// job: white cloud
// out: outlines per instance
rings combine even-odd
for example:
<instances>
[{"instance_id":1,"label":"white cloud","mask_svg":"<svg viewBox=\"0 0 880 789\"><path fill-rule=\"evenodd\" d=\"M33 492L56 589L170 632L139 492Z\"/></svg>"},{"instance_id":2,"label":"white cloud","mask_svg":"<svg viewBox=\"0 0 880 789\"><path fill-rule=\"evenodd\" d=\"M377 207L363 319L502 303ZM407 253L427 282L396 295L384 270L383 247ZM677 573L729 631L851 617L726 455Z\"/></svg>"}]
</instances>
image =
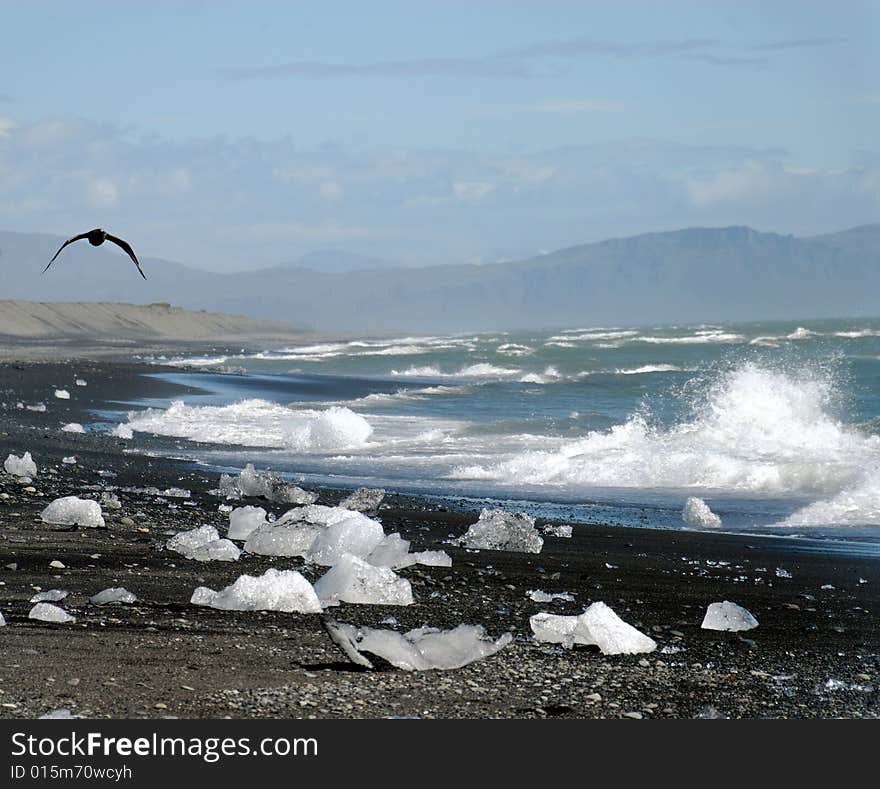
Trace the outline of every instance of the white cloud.
<instances>
[{"instance_id":1,"label":"white cloud","mask_svg":"<svg viewBox=\"0 0 880 789\"><path fill-rule=\"evenodd\" d=\"M692 203L700 208L718 203L741 201L764 195L771 187L768 177L762 165L758 162L750 161L738 169L721 171L708 176L687 178L687 190Z\"/></svg>"},{"instance_id":2,"label":"white cloud","mask_svg":"<svg viewBox=\"0 0 880 789\"><path fill-rule=\"evenodd\" d=\"M473 202L478 202L495 190L495 185L491 183L483 181L457 181L452 184L454 194L458 199Z\"/></svg>"},{"instance_id":3,"label":"white cloud","mask_svg":"<svg viewBox=\"0 0 880 789\"><path fill-rule=\"evenodd\" d=\"M97 208L113 208L119 203L119 196L118 189L112 181L106 178L97 178L87 183L86 195L88 202Z\"/></svg>"}]
</instances>

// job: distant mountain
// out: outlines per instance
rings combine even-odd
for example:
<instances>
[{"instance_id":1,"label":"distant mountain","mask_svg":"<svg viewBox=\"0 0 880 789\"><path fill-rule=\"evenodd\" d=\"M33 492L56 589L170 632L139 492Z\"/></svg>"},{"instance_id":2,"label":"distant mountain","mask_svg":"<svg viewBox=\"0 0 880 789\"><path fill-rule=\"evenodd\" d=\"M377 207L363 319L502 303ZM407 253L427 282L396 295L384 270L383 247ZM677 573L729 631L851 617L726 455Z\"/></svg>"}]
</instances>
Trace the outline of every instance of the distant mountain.
<instances>
[{"instance_id":1,"label":"distant mountain","mask_svg":"<svg viewBox=\"0 0 880 789\"><path fill-rule=\"evenodd\" d=\"M367 256L340 250L318 250L304 255L296 261L289 263L284 267L303 268L326 273L340 273L358 270L397 268L402 266L396 261Z\"/></svg>"},{"instance_id":2,"label":"distant mountain","mask_svg":"<svg viewBox=\"0 0 880 789\"><path fill-rule=\"evenodd\" d=\"M213 274L167 261L141 258L149 279L145 283L120 251L73 244L44 277L38 274L63 239L47 236L0 233L1 298L134 301L141 303L165 301L187 307L242 314L327 331L394 329L417 331L455 331L622 324L871 316L880 315L880 225L872 225L806 239L759 232L746 227L698 228L642 235L576 246L526 260L485 265L455 265L420 268L373 268L330 273L286 266L233 274Z\"/></svg>"}]
</instances>

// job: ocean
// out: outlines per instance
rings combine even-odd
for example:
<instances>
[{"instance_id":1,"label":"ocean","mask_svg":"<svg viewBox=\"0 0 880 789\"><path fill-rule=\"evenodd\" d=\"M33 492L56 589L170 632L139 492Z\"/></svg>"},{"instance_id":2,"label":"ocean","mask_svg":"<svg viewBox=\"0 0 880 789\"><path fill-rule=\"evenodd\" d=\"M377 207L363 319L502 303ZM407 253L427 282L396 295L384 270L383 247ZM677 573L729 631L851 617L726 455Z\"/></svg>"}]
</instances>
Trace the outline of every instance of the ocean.
<instances>
[{"instance_id":1,"label":"ocean","mask_svg":"<svg viewBox=\"0 0 880 789\"><path fill-rule=\"evenodd\" d=\"M167 451L219 470L239 469L249 462L305 483L377 487L485 506L500 506L564 520L676 529L691 528L880 542L880 320L852 320L637 327L584 327L547 331L501 332L352 340L211 357L151 359L182 370L158 376L198 387L202 392L173 401L147 400L148 410L133 410L131 402L104 416L111 427L120 421L135 431L167 437ZM721 526L683 520L683 509L689 497L701 498L721 520Z\"/></svg>"}]
</instances>

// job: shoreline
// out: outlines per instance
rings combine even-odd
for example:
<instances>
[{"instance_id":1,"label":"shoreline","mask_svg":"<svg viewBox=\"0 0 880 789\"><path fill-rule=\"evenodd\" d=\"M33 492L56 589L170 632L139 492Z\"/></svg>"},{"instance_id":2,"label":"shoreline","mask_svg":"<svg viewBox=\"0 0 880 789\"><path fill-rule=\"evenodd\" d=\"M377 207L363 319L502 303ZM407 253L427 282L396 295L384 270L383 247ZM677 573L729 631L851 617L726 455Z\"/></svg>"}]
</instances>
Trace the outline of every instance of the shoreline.
<instances>
[{"instance_id":1,"label":"shoreline","mask_svg":"<svg viewBox=\"0 0 880 789\"><path fill-rule=\"evenodd\" d=\"M198 563L161 550L169 532L209 523L225 534L226 515L217 511L217 476L189 462L151 455L147 436L133 441L147 453L126 452L126 442L105 435L60 433L62 423L87 420L86 410L133 393L173 394L174 384L141 374L166 369L132 363L77 361L1 364L3 455L30 450L41 470L31 493L5 475L0 486L0 568L0 608L9 624L0 631L8 662L0 676L0 717L34 717L62 706L91 717L470 717L697 717L714 711L728 717L877 717L880 680L880 562L871 556L792 551L790 538L575 523L573 538L547 538L542 553L470 552L446 543L476 520L477 512L458 512L430 498L391 494L378 514L386 533L398 531L418 550L446 550L453 558L452 568L414 567L400 572L411 581L416 602L413 606L343 605L332 613L339 621L373 627L394 616L400 632L425 625L483 624L491 636L513 632L514 642L494 656L449 672L360 671L332 645L316 615L214 610L188 605L195 586L223 587L243 573L258 574L270 567L299 569L313 582L322 570L291 560L242 554L240 561ZM658 651L644 655L605 656L588 649L567 650L532 641L527 618L540 610L574 615L599 599L658 642ZM115 487L123 509L104 512L108 528L67 531L36 521L40 510L55 497L77 493L91 497L107 486ZM757 616L759 627L741 635L699 628L707 603L733 599ZM78 617L74 625L52 625L27 619L34 587L67 589L72 593L62 605ZM135 605L92 607L87 597L109 586L125 586L141 598ZM531 589L572 592L576 602L536 604L525 595ZM193 492L185 502L121 489L183 487ZM346 492L321 487L319 504L336 504ZM280 515L288 507L247 499L233 505L255 504ZM45 414L14 407L21 400L47 404ZM65 386L73 399L55 400L52 388ZM76 453L77 465L62 465L61 458ZM53 559L66 564L61 571L48 568Z\"/></svg>"}]
</instances>

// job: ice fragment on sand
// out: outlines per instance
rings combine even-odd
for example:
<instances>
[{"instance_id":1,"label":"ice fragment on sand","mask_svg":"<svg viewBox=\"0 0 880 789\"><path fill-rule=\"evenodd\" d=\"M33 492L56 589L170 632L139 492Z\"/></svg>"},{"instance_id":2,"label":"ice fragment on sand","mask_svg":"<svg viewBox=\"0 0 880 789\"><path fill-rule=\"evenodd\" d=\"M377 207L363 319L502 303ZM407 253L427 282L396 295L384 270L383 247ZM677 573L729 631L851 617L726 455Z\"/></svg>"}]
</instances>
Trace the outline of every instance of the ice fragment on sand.
<instances>
[{"instance_id":1,"label":"ice fragment on sand","mask_svg":"<svg viewBox=\"0 0 880 789\"><path fill-rule=\"evenodd\" d=\"M364 559L378 546L385 536L381 524L360 513L342 509L346 516L328 524L325 528L321 529L305 556L308 560L326 566L334 566L346 553Z\"/></svg>"},{"instance_id":2,"label":"ice fragment on sand","mask_svg":"<svg viewBox=\"0 0 880 789\"><path fill-rule=\"evenodd\" d=\"M325 627L333 640L352 661L365 667L372 668L372 663L361 653L368 652L378 656L400 669L421 671L435 669L446 670L458 668L496 653L512 641L512 634L506 633L496 640L487 637L484 628L478 625L461 625L445 632L435 628L424 627L401 634L397 631L358 627L325 619Z\"/></svg>"},{"instance_id":3,"label":"ice fragment on sand","mask_svg":"<svg viewBox=\"0 0 880 789\"><path fill-rule=\"evenodd\" d=\"M258 527L250 533L244 545L244 550L249 553L271 556L305 556L313 543L322 527L317 525L301 522L294 522L280 525L266 523Z\"/></svg>"},{"instance_id":4,"label":"ice fragment on sand","mask_svg":"<svg viewBox=\"0 0 880 789\"><path fill-rule=\"evenodd\" d=\"M701 628L705 629L727 631L741 631L753 629L758 626L758 621L748 610L730 601L725 601L718 603L713 603L708 606Z\"/></svg>"},{"instance_id":5,"label":"ice fragment on sand","mask_svg":"<svg viewBox=\"0 0 880 789\"><path fill-rule=\"evenodd\" d=\"M565 616L542 613L530 617L530 625L536 640L551 643L559 643L568 649L574 644L597 645L603 654L631 654L652 652L657 647L656 642L619 618L615 612L603 602L595 602L579 616Z\"/></svg>"},{"instance_id":6,"label":"ice fragment on sand","mask_svg":"<svg viewBox=\"0 0 880 789\"><path fill-rule=\"evenodd\" d=\"M575 598L572 594L566 592L556 593L548 593L541 590L531 590L526 594L532 601L542 603L548 603L557 600L573 602Z\"/></svg>"},{"instance_id":7,"label":"ice fragment on sand","mask_svg":"<svg viewBox=\"0 0 880 789\"><path fill-rule=\"evenodd\" d=\"M535 528L533 518L524 513L511 513L501 510L483 509L477 523L471 525L467 533L454 542L465 547L476 549L487 549L533 553L540 553L543 546L543 539Z\"/></svg>"},{"instance_id":8,"label":"ice fragment on sand","mask_svg":"<svg viewBox=\"0 0 880 789\"><path fill-rule=\"evenodd\" d=\"M340 502L339 506L344 508L361 512L371 512L377 510L385 495L385 489L377 489L359 488L346 498Z\"/></svg>"},{"instance_id":9,"label":"ice fragment on sand","mask_svg":"<svg viewBox=\"0 0 880 789\"><path fill-rule=\"evenodd\" d=\"M133 438L133 431L127 424L119 423L110 433L111 436L123 439L128 440Z\"/></svg>"},{"instance_id":10,"label":"ice fragment on sand","mask_svg":"<svg viewBox=\"0 0 880 789\"><path fill-rule=\"evenodd\" d=\"M716 528L722 525L721 518L711 511L708 505L702 499L695 497L689 497L686 501L682 516L685 523L692 528Z\"/></svg>"},{"instance_id":11,"label":"ice fragment on sand","mask_svg":"<svg viewBox=\"0 0 880 789\"><path fill-rule=\"evenodd\" d=\"M59 389L54 390L54 396L59 399L70 399L70 395L67 390Z\"/></svg>"},{"instance_id":12,"label":"ice fragment on sand","mask_svg":"<svg viewBox=\"0 0 880 789\"><path fill-rule=\"evenodd\" d=\"M396 532L385 536L366 558L368 562L376 566L381 566L399 569L417 564L448 567L452 566L451 557L443 551L426 551L409 553L410 542L402 538L400 534Z\"/></svg>"},{"instance_id":13,"label":"ice fragment on sand","mask_svg":"<svg viewBox=\"0 0 880 789\"><path fill-rule=\"evenodd\" d=\"M20 457L13 454L9 454L4 463L4 468L6 472L12 475L20 477L34 477L37 473L37 467L31 456L30 452L26 452Z\"/></svg>"},{"instance_id":14,"label":"ice fragment on sand","mask_svg":"<svg viewBox=\"0 0 880 789\"><path fill-rule=\"evenodd\" d=\"M122 504L117 495L111 492L102 492L101 501L101 506L105 509L122 509Z\"/></svg>"},{"instance_id":15,"label":"ice fragment on sand","mask_svg":"<svg viewBox=\"0 0 880 789\"><path fill-rule=\"evenodd\" d=\"M375 566L351 554L344 554L334 566L315 583L314 589L324 607L337 605L341 602L384 605L409 605L413 603L410 582L394 573L390 568Z\"/></svg>"},{"instance_id":16,"label":"ice fragment on sand","mask_svg":"<svg viewBox=\"0 0 880 789\"><path fill-rule=\"evenodd\" d=\"M103 605L113 603L133 603L137 601L137 596L122 587L115 587L106 589L91 597L90 602L96 605Z\"/></svg>"},{"instance_id":17,"label":"ice fragment on sand","mask_svg":"<svg viewBox=\"0 0 880 789\"><path fill-rule=\"evenodd\" d=\"M31 603L48 602L58 602L64 599L68 596L69 592L65 590L52 589L47 591L37 593L29 599Z\"/></svg>"},{"instance_id":18,"label":"ice fragment on sand","mask_svg":"<svg viewBox=\"0 0 880 789\"><path fill-rule=\"evenodd\" d=\"M548 525L550 524L544 526L542 530L544 535L562 538L570 538L572 535L572 525Z\"/></svg>"},{"instance_id":19,"label":"ice fragment on sand","mask_svg":"<svg viewBox=\"0 0 880 789\"><path fill-rule=\"evenodd\" d=\"M66 456L62 458L62 464L72 465L76 464L77 460L76 456Z\"/></svg>"},{"instance_id":20,"label":"ice fragment on sand","mask_svg":"<svg viewBox=\"0 0 880 789\"><path fill-rule=\"evenodd\" d=\"M234 540L247 540L251 533L260 526L266 524L266 510L260 507L244 506L233 510L229 516L229 526L227 534L228 538Z\"/></svg>"},{"instance_id":21,"label":"ice fragment on sand","mask_svg":"<svg viewBox=\"0 0 880 789\"><path fill-rule=\"evenodd\" d=\"M200 561L218 560L223 561L237 561L240 555L240 551L229 539L221 539L216 529L212 526L206 525L198 528L179 533L169 540L165 547L182 554L188 558Z\"/></svg>"},{"instance_id":22,"label":"ice fragment on sand","mask_svg":"<svg viewBox=\"0 0 880 789\"><path fill-rule=\"evenodd\" d=\"M67 623L76 621L75 617L72 616L59 607L47 602L38 602L30 611L28 617L32 619L56 623Z\"/></svg>"},{"instance_id":23,"label":"ice fragment on sand","mask_svg":"<svg viewBox=\"0 0 880 789\"><path fill-rule=\"evenodd\" d=\"M59 525L76 525L95 528L104 527L105 523L101 513L101 508L98 502L88 499L81 499L75 496L66 496L53 501L42 511L41 518L44 522Z\"/></svg>"},{"instance_id":24,"label":"ice fragment on sand","mask_svg":"<svg viewBox=\"0 0 880 789\"><path fill-rule=\"evenodd\" d=\"M74 383L78 386L83 387L87 385L87 382L83 379L81 378L77 378Z\"/></svg>"},{"instance_id":25,"label":"ice fragment on sand","mask_svg":"<svg viewBox=\"0 0 880 789\"><path fill-rule=\"evenodd\" d=\"M85 433L84 427L79 423L72 422L66 424L61 428L62 432L77 433Z\"/></svg>"},{"instance_id":26,"label":"ice fragment on sand","mask_svg":"<svg viewBox=\"0 0 880 789\"><path fill-rule=\"evenodd\" d=\"M76 719L77 717L67 708L58 708L47 712L40 716L39 719Z\"/></svg>"},{"instance_id":27,"label":"ice fragment on sand","mask_svg":"<svg viewBox=\"0 0 880 789\"><path fill-rule=\"evenodd\" d=\"M291 570L280 571L270 567L262 576L242 575L231 585L218 592L205 587L195 589L190 602L194 604L227 610L269 610L308 613L319 613L322 609L317 596L311 584L298 572Z\"/></svg>"},{"instance_id":28,"label":"ice fragment on sand","mask_svg":"<svg viewBox=\"0 0 880 789\"><path fill-rule=\"evenodd\" d=\"M3 616L2 612L0 612L0 627L5 626L6 626L6 622L4 617Z\"/></svg>"},{"instance_id":29,"label":"ice fragment on sand","mask_svg":"<svg viewBox=\"0 0 880 789\"><path fill-rule=\"evenodd\" d=\"M236 499L243 496L252 497L262 497L268 500L283 503L302 505L310 504L317 500L317 495L285 482L279 474L269 471L257 471L250 462L240 473L237 478L223 473L220 478L220 492L228 499Z\"/></svg>"}]
</instances>

